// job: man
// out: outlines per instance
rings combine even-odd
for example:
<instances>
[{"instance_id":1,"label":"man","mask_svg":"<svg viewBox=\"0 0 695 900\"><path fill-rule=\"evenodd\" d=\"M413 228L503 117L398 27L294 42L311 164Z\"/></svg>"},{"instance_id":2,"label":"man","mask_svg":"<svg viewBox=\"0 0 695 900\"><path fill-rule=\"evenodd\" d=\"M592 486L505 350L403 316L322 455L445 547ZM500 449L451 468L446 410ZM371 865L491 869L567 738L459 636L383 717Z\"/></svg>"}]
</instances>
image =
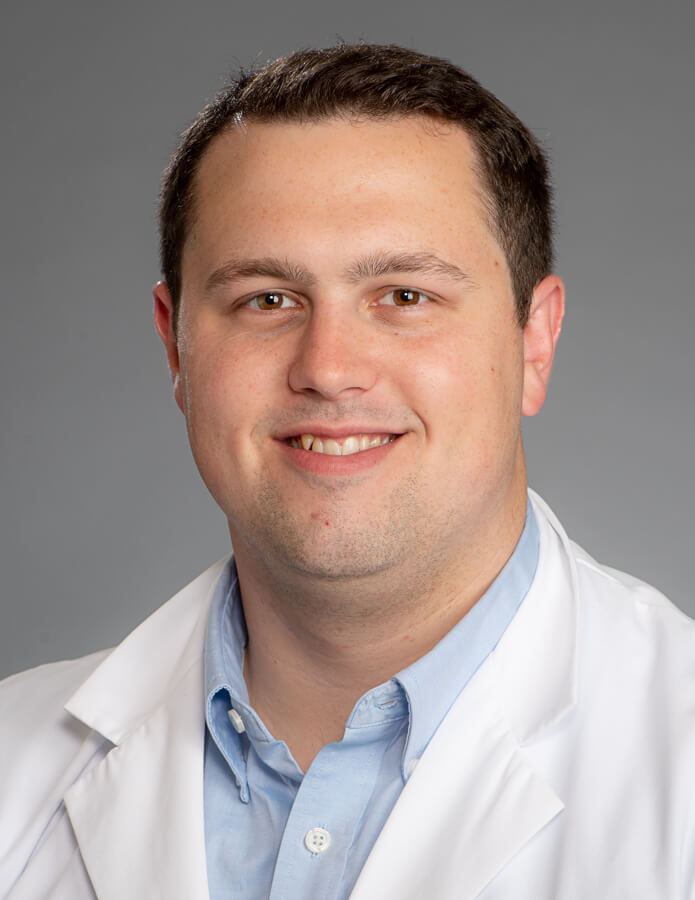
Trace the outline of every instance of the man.
<instances>
[{"instance_id":1,"label":"man","mask_svg":"<svg viewBox=\"0 0 695 900\"><path fill-rule=\"evenodd\" d=\"M695 629L664 597L636 580L599 565L572 543L545 504L527 489L519 419L537 413L544 401L564 309L564 285L551 271L550 201L545 158L527 129L497 100L450 63L394 47L343 46L295 54L231 85L199 117L184 137L165 177L161 210L163 280L155 288L155 318L200 474L227 517L235 557L201 575L111 652L31 671L4 683L0 710L10 732L3 752L0 885L8 898L348 898L359 900L442 898L695 898Z\"/></svg>"}]
</instances>

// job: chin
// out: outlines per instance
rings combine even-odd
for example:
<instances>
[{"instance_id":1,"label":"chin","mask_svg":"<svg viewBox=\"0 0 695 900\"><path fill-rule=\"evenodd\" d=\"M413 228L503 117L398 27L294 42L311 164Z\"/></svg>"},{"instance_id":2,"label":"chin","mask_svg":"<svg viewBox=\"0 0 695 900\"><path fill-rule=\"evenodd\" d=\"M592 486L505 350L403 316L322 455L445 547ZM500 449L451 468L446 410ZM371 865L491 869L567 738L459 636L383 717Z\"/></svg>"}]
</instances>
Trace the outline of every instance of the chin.
<instances>
[{"instance_id":1,"label":"chin","mask_svg":"<svg viewBox=\"0 0 695 900\"><path fill-rule=\"evenodd\" d=\"M272 559L280 566L301 576L332 581L345 581L370 578L381 574L403 563L407 556L407 547L401 539L395 542L384 540L383 529L374 530L359 526L351 531L321 522L315 530L292 530L284 528L273 534L267 527L257 546L263 548L266 564Z\"/></svg>"}]
</instances>

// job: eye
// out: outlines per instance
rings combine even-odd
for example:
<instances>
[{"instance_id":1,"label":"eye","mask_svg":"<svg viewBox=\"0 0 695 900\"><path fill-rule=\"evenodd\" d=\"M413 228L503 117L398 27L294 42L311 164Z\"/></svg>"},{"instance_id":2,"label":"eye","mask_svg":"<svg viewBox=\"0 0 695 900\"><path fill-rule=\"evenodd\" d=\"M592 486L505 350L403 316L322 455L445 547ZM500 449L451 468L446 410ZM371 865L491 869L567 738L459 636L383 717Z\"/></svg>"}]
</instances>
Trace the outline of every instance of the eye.
<instances>
[{"instance_id":1,"label":"eye","mask_svg":"<svg viewBox=\"0 0 695 900\"><path fill-rule=\"evenodd\" d=\"M267 311L294 308L298 305L294 300L284 293L277 291L270 291L259 294L247 301L247 305L253 308L263 311Z\"/></svg>"},{"instance_id":2,"label":"eye","mask_svg":"<svg viewBox=\"0 0 695 900\"><path fill-rule=\"evenodd\" d=\"M429 296L419 291L405 288L398 288L389 292L382 297L381 301L384 305L388 305L402 307L409 307L421 305L422 303L430 300Z\"/></svg>"}]
</instances>

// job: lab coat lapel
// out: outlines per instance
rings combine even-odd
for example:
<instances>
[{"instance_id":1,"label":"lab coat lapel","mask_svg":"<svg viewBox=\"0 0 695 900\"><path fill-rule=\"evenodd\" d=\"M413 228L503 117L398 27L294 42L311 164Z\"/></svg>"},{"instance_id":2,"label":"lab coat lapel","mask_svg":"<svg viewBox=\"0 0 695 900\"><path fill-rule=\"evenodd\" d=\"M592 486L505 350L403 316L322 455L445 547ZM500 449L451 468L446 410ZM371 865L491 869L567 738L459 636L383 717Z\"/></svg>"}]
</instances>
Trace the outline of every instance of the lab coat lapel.
<instances>
[{"instance_id":1,"label":"lab coat lapel","mask_svg":"<svg viewBox=\"0 0 695 900\"><path fill-rule=\"evenodd\" d=\"M203 649L205 624L211 594L222 567L218 565L203 575L144 623L115 651L74 696L66 708L117 745L96 766L85 773L66 793L66 806L86 868L99 900L152 900L160 897L169 900L193 900L208 897L203 814L204 695Z\"/></svg>"},{"instance_id":2,"label":"lab coat lapel","mask_svg":"<svg viewBox=\"0 0 695 900\"><path fill-rule=\"evenodd\" d=\"M99 900L143 900L160 897L172 900L207 897L207 887L203 817L203 765L202 678L200 673L190 670L176 688L176 694L133 734L72 786L65 798L68 812L88 872Z\"/></svg>"},{"instance_id":3,"label":"lab coat lapel","mask_svg":"<svg viewBox=\"0 0 695 900\"><path fill-rule=\"evenodd\" d=\"M442 900L468 900L477 896L516 852L564 807L561 801L528 764L496 707L495 692L487 676L470 683L433 739L403 791L374 848L355 887L351 900L380 900L385 897L413 900L432 897Z\"/></svg>"},{"instance_id":4,"label":"lab coat lapel","mask_svg":"<svg viewBox=\"0 0 695 900\"><path fill-rule=\"evenodd\" d=\"M572 709L576 701L576 578L563 531L534 496L541 534L540 564L530 592L496 649L464 689L430 743L399 798L366 863L350 900L382 900L383 896L411 900L434 897L438 900L471 900L479 895L501 870L542 829L564 809L563 803L541 773L534 770L522 750L525 740L553 739L551 727Z\"/></svg>"}]
</instances>

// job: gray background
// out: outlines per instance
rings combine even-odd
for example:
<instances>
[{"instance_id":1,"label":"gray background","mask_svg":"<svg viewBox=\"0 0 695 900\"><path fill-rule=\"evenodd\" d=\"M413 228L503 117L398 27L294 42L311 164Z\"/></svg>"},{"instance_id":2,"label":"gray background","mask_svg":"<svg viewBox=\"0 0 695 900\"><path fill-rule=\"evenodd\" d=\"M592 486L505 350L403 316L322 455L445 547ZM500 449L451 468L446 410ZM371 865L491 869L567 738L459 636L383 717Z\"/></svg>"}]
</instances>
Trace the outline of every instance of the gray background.
<instances>
[{"instance_id":1,"label":"gray background","mask_svg":"<svg viewBox=\"0 0 695 900\"><path fill-rule=\"evenodd\" d=\"M693 6L598 2L374 3L278 2L56 3L39 0L4 11L0 55L2 103L2 323L0 342L2 472L0 674L111 645L199 571L228 551L223 517L204 490L188 451L183 420L173 402L162 351L151 325L151 284L158 276L154 216L159 175L183 127L237 65L250 65L303 46L322 46L338 37L400 43L456 60L502 98L531 126L553 155L558 211L558 268L568 283L569 308L547 407L525 427L531 482L552 505L574 537L601 560L645 578L695 614L691 582L695 357L695 312L691 283L695 181L693 177Z\"/></svg>"}]
</instances>

